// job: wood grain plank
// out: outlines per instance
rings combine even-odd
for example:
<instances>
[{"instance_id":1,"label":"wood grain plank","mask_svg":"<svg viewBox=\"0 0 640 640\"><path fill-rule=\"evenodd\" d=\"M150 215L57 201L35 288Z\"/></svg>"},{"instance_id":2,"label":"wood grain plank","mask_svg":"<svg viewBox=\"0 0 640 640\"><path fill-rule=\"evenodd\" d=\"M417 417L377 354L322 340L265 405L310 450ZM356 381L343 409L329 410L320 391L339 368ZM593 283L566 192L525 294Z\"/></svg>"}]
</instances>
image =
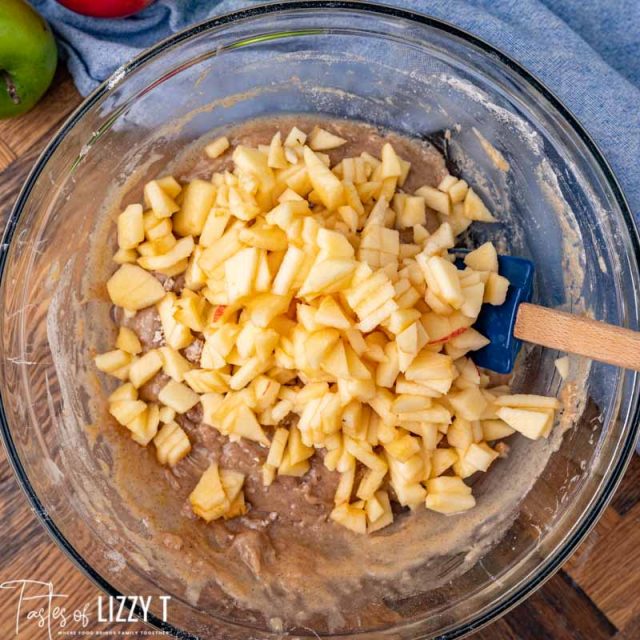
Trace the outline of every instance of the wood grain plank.
<instances>
[{"instance_id":1,"label":"wood grain plank","mask_svg":"<svg viewBox=\"0 0 640 640\"><path fill-rule=\"evenodd\" d=\"M640 615L637 615L629 621L624 629L622 630L615 636L615 640L637 640L640 636ZM637 598L640 594L633 594Z\"/></svg>"},{"instance_id":2,"label":"wood grain plank","mask_svg":"<svg viewBox=\"0 0 640 640\"><path fill-rule=\"evenodd\" d=\"M637 481L640 476L640 456L634 455L631 461L628 469L612 501L611 505L619 515L623 516L640 502L640 482Z\"/></svg>"},{"instance_id":3,"label":"wood grain plank","mask_svg":"<svg viewBox=\"0 0 640 640\"><path fill-rule=\"evenodd\" d=\"M604 640L616 637L617 629L565 572L560 571L544 584L543 587L511 613L475 635L473 640L495 640L496 638L514 640Z\"/></svg>"},{"instance_id":4,"label":"wood grain plank","mask_svg":"<svg viewBox=\"0 0 640 640\"><path fill-rule=\"evenodd\" d=\"M608 507L595 527L590 534L577 549L565 565L565 570L576 580L576 575L573 571L583 570L580 575L584 575L584 570L589 566L591 557L593 553L597 553L597 549L599 545L603 544L606 537L613 529L619 525L622 519L612 507Z\"/></svg>"},{"instance_id":5,"label":"wood grain plank","mask_svg":"<svg viewBox=\"0 0 640 640\"><path fill-rule=\"evenodd\" d=\"M566 570L598 607L605 611L610 620L621 630L640 612L640 521L640 505L636 505L607 530L600 527L597 536L591 536L584 549L567 563Z\"/></svg>"},{"instance_id":6,"label":"wood grain plank","mask_svg":"<svg viewBox=\"0 0 640 640\"><path fill-rule=\"evenodd\" d=\"M0 172L7 167L15 160L17 156L9 146L0 138Z\"/></svg>"},{"instance_id":7,"label":"wood grain plank","mask_svg":"<svg viewBox=\"0 0 640 640\"><path fill-rule=\"evenodd\" d=\"M19 192L23 185L28 174L51 136L58 130L58 124L53 124L46 134L38 140L23 154L16 158L5 170L0 173L0 226L3 228L14 205Z\"/></svg>"},{"instance_id":8,"label":"wood grain plank","mask_svg":"<svg viewBox=\"0 0 640 640\"><path fill-rule=\"evenodd\" d=\"M127 631L133 636L150 628L142 623L98 623L95 616L97 599L101 592L92 582L77 570L73 564L52 541L30 508L25 495L19 488L3 451L0 447L0 539L3 543L0 553L0 584L18 580L31 580L45 583L52 582L56 593L65 595L63 606L70 610L87 606L93 621L89 629L96 632ZM14 639L18 598L17 590L1 589L0 594L0 639ZM20 638L31 640L48 640L47 629L37 627L37 620L27 620L26 613L20 619ZM82 631L81 624L70 621L64 629ZM31 596L42 593L45 587L32 586Z\"/></svg>"}]
</instances>

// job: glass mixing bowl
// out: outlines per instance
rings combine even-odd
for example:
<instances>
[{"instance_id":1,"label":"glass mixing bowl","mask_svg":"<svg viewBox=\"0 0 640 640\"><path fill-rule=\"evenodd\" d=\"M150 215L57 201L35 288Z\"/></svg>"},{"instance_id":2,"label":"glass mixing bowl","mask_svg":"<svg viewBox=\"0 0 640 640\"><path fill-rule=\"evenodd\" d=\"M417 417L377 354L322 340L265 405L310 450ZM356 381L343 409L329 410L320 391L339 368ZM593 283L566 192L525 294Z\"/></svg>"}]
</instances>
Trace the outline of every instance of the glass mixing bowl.
<instances>
[{"instance_id":1,"label":"glass mixing bowl","mask_svg":"<svg viewBox=\"0 0 640 640\"><path fill-rule=\"evenodd\" d=\"M1 257L2 341L2 432L15 472L47 529L78 566L109 594L172 594L169 621L163 622L156 607L150 622L183 638L279 637L259 615L222 601L196 602L193 591L173 578L170 568L155 553L144 521L127 509L111 481L112 457L93 427L109 421L89 355L107 348L113 336L94 330L108 320L109 308L101 283L109 270L113 238L104 232L122 193L168 163L184 147L213 131L257 116L303 112L358 119L433 142L444 153L451 169L471 182L500 219L499 225L471 232L474 243L489 234L500 237L504 250L533 259L537 265L536 302L587 313L607 322L638 329L638 240L630 212L606 161L573 116L535 78L502 53L460 29L423 15L357 2L295 2L254 8L205 22L160 43L117 72L81 105L52 140L28 179L6 229ZM527 490L500 540L459 576L460 557L446 557L434 569L439 583L384 603L399 614L400 621L382 628L374 622L336 630L335 637L394 638L459 637L497 617L529 594L556 570L589 531L613 493L632 452L638 425L638 388L634 372L572 359L570 380L563 384L553 366L557 353L529 347L522 353L515 380L521 390L563 395L567 408L548 443L512 438L512 455L492 469L493 484L476 484L479 510L514 479L522 450L546 460L544 471ZM299 628L290 635L308 638L328 630Z\"/></svg>"}]
</instances>

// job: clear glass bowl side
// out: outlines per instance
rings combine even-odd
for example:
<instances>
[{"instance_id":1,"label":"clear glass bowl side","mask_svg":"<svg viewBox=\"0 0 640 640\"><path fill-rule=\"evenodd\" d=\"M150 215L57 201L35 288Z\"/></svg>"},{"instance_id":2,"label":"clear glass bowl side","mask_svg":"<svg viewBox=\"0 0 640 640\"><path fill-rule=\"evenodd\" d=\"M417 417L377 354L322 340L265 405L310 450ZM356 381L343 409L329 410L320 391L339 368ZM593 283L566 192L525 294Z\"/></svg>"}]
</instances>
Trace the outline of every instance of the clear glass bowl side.
<instances>
[{"instance_id":1,"label":"clear glass bowl side","mask_svg":"<svg viewBox=\"0 0 640 640\"><path fill-rule=\"evenodd\" d=\"M288 9L209 25L165 44L94 96L57 139L20 201L2 278L2 395L11 455L42 508L42 517L66 540L88 572L107 581L101 586L125 593L173 594L176 604L170 623L191 634L246 637L245 625L263 629L260 616L237 610L223 599L194 605L163 560L162 550L149 549L148 530L126 510L110 482L111 452L85 426L108 420L90 358L91 350L106 350L113 337L93 331L110 313L102 283L109 270L108 202L119 189L139 198L141 181L170 162L183 148L214 131L250 118L281 113L309 112L362 120L430 140L444 151L452 169L472 182L501 220L499 226L472 232L473 243L498 232L506 250L533 258L538 266L536 297L543 304L590 312L599 319L638 328L638 272L636 239L614 184L587 141L545 95L516 69L445 25L361 9L318 9ZM504 608L538 584L584 533L611 492L631 448L637 409L635 376L609 366L572 364L585 394L569 428L502 540L462 577L393 604L405 621L387 634L403 638L460 634ZM523 354L518 383L524 390L556 394L561 384L552 363L558 354L532 347ZM504 172L477 133L499 150L511 169ZM506 459L494 474L498 484L517 472ZM461 559L452 558L438 568L445 578ZM555 443L517 442L514 447L541 448Z\"/></svg>"}]
</instances>

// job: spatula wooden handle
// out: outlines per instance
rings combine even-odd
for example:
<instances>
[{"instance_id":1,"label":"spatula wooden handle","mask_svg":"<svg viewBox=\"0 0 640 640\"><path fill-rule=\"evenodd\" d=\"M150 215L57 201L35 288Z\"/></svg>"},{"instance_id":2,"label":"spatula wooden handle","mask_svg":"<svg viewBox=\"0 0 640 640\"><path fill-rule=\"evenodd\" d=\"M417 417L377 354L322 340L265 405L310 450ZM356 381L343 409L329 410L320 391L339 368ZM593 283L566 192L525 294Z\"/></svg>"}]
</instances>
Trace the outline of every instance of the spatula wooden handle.
<instances>
[{"instance_id":1,"label":"spatula wooden handle","mask_svg":"<svg viewBox=\"0 0 640 640\"><path fill-rule=\"evenodd\" d=\"M519 305L514 331L514 335L519 339L561 351L586 356L592 359L630 369L640 371L640 333L575 315L527 303Z\"/></svg>"}]
</instances>

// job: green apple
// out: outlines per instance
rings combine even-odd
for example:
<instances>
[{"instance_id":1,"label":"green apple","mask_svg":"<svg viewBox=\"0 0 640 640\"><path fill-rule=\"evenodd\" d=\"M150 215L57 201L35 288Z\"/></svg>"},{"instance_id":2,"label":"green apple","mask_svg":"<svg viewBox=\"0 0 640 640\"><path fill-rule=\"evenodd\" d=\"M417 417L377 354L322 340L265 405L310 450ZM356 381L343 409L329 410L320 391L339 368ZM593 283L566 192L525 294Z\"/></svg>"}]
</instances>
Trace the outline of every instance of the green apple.
<instances>
[{"instance_id":1,"label":"green apple","mask_svg":"<svg viewBox=\"0 0 640 640\"><path fill-rule=\"evenodd\" d=\"M25 0L0 0L0 118L8 118L25 112L32 108L46 91L52 80L57 65L57 51L55 41L48 24Z\"/></svg>"}]
</instances>

